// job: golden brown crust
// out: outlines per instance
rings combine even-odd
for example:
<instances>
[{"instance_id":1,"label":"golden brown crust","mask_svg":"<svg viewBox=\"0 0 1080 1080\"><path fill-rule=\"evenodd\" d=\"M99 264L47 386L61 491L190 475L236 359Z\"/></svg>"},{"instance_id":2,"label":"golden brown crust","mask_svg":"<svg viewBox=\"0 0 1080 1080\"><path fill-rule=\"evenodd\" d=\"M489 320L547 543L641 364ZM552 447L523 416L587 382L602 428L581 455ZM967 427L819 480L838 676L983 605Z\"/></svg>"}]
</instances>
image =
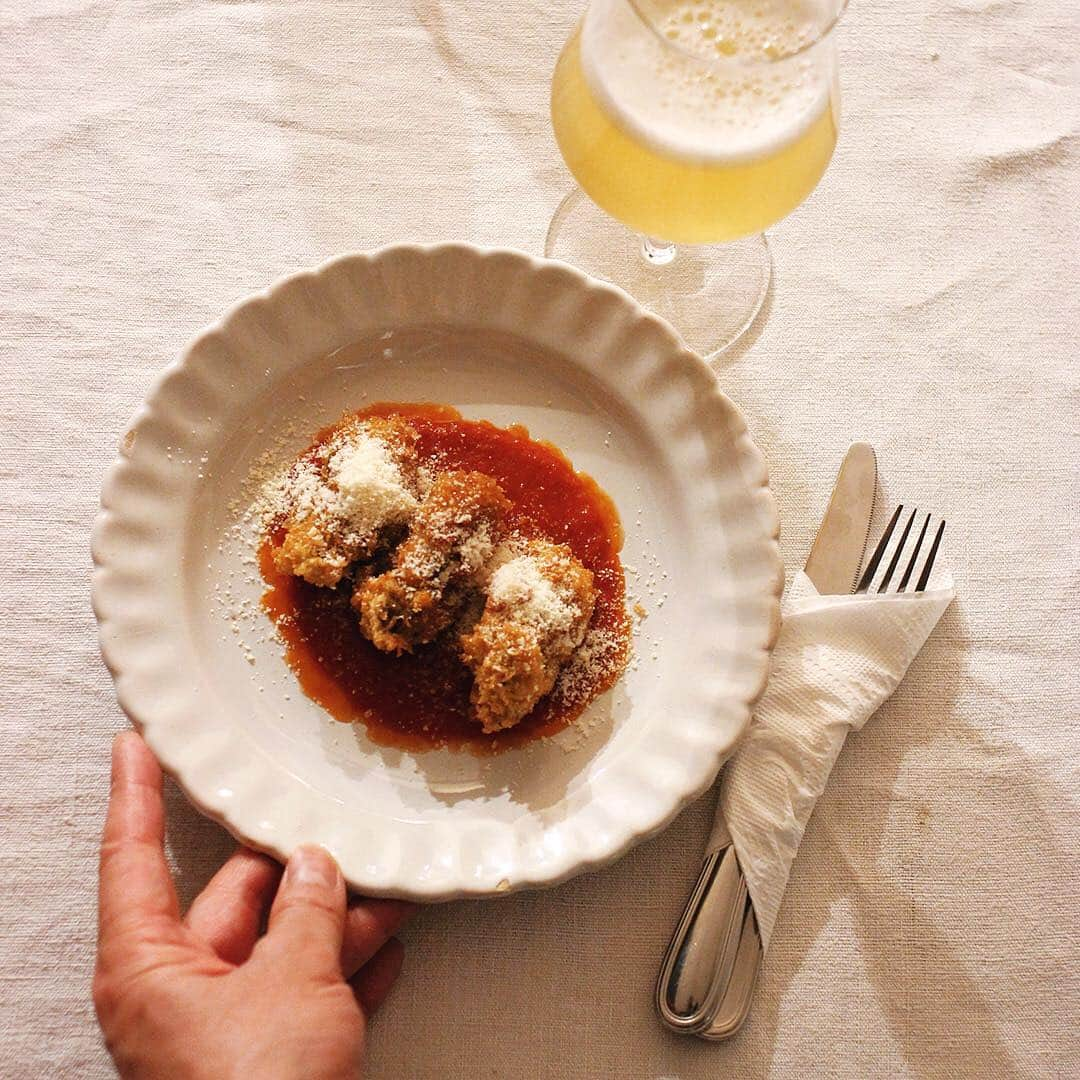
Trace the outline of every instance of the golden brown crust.
<instances>
[{"instance_id":1,"label":"golden brown crust","mask_svg":"<svg viewBox=\"0 0 1080 1080\"><path fill-rule=\"evenodd\" d=\"M512 726L519 722L554 685L558 669L547 665L536 631L509 620L499 621L482 617L481 622L461 639L461 654L465 663L474 672L475 680L470 699L483 730L492 733Z\"/></svg>"},{"instance_id":2,"label":"golden brown crust","mask_svg":"<svg viewBox=\"0 0 1080 1080\"><path fill-rule=\"evenodd\" d=\"M461 638L461 657L475 675L470 699L477 719L485 732L492 733L516 725L553 689L561 668L581 642L588 627L595 606L596 592L592 573L565 546L535 539L526 546L525 555L532 560L538 573L551 585L560 603L561 619L550 622L539 620L528 610L526 597L508 601L494 592L490 593L481 620Z\"/></svg>"},{"instance_id":3,"label":"golden brown crust","mask_svg":"<svg viewBox=\"0 0 1080 1080\"><path fill-rule=\"evenodd\" d=\"M281 572L300 577L314 585L325 587L336 587L353 563L371 558L400 536L400 531L378 529L359 535L340 517L325 509L320 511L287 512L279 527L283 538L273 552L274 565ZM328 463L333 451L358 433L379 439L387 446L407 488L415 492L417 484L419 435L409 422L399 416L359 419L351 418L340 426L331 440L311 459L298 467L312 470L318 480L333 490L334 486Z\"/></svg>"},{"instance_id":4,"label":"golden brown crust","mask_svg":"<svg viewBox=\"0 0 1080 1080\"><path fill-rule=\"evenodd\" d=\"M288 517L283 526L283 540L273 551L274 565L280 572L300 577L316 586L332 587L337 585L348 566L350 552L335 537L328 523L313 514L302 517Z\"/></svg>"},{"instance_id":5,"label":"golden brown crust","mask_svg":"<svg viewBox=\"0 0 1080 1080\"><path fill-rule=\"evenodd\" d=\"M382 651L401 653L431 641L455 621L465 607L478 576L501 535L504 519L511 505L496 481L485 473L452 471L439 474L415 514L408 537L395 553L393 569L362 583L353 596L353 606L358 611L362 632Z\"/></svg>"}]
</instances>

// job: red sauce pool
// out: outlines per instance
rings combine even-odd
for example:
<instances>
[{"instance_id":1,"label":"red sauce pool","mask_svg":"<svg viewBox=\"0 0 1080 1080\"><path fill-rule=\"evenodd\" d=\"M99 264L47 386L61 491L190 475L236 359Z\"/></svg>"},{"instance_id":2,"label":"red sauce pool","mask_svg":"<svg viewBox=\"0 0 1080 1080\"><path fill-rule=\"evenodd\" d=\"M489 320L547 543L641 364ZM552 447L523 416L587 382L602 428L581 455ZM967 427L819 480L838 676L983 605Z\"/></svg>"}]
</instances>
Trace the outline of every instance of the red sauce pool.
<instances>
[{"instance_id":1,"label":"red sauce pool","mask_svg":"<svg viewBox=\"0 0 1080 1080\"><path fill-rule=\"evenodd\" d=\"M351 586L347 581L336 589L319 588L274 569L270 538L263 542L259 560L261 573L268 586L262 602L285 644L286 658L305 693L341 722L363 721L373 742L415 751L443 747L491 753L557 732L574 721L592 699L609 688L620 676L628 655L630 628L625 609L625 584L619 553L623 539L618 514L610 499L589 476L575 471L567 458L553 445L531 439L523 426L501 429L486 421L465 421L455 409L440 405L383 403L357 411L359 417L396 414L407 417L420 434L420 461L445 469L478 470L494 477L514 504L509 525L526 538L545 537L568 546L594 574L598 594L591 629L610 631L618 642L614 661L571 704L547 697L514 729L485 736L469 716L471 674L459 658L451 641L438 641L411 654L397 657L378 651L362 635L350 604ZM325 442L337 425L319 432L314 445Z\"/></svg>"}]
</instances>

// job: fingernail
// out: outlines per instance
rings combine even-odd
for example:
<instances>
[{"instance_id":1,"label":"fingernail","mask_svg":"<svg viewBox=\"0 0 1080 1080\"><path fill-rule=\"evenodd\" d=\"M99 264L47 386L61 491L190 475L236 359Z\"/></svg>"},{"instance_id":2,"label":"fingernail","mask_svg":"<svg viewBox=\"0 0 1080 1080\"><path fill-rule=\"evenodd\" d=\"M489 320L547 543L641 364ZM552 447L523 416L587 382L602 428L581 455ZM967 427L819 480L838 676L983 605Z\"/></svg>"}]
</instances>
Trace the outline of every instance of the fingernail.
<instances>
[{"instance_id":1,"label":"fingernail","mask_svg":"<svg viewBox=\"0 0 1080 1080\"><path fill-rule=\"evenodd\" d=\"M323 848L309 845L297 849L291 856L287 866L286 877L288 885L305 886L312 886L320 888L331 888L336 887L340 871L335 861Z\"/></svg>"}]
</instances>

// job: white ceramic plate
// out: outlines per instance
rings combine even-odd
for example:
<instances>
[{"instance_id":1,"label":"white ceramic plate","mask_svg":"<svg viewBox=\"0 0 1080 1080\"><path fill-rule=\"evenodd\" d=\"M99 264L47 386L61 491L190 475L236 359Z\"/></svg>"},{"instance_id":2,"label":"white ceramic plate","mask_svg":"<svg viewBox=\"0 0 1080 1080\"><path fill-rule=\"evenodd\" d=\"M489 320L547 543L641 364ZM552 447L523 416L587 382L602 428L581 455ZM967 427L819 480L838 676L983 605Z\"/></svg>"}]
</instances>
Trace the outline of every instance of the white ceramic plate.
<instances>
[{"instance_id":1,"label":"white ceramic plate","mask_svg":"<svg viewBox=\"0 0 1080 1080\"><path fill-rule=\"evenodd\" d=\"M242 302L196 339L150 390L105 481L93 539L94 599L104 657L115 678L119 702L194 803L245 842L283 858L300 842L319 842L334 853L351 885L370 894L438 900L548 885L611 861L666 823L709 785L745 729L751 704L762 688L779 618L778 524L762 458L708 369L667 326L621 292L562 264L506 250L401 245L334 260ZM448 751L414 754L375 746L360 727L336 722L299 691L258 604L262 586L251 564L251 541L235 526L257 458L286 461L343 412L377 400L438 401L502 425L517 421L560 447L613 497L625 526L628 585L649 613L636 634L635 666L567 732L487 759Z\"/></svg>"}]
</instances>

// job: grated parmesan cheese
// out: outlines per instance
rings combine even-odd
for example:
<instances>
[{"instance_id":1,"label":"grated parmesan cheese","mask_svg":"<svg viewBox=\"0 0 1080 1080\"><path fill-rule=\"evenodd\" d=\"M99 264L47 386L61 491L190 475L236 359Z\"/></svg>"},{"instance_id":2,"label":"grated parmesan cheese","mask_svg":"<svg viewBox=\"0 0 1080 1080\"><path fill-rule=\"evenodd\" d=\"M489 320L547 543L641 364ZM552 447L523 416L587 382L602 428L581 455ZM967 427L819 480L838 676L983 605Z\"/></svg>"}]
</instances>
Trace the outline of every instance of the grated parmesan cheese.
<instances>
[{"instance_id":1,"label":"grated parmesan cheese","mask_svg":"<svg viewBox=\"0 0 1080 1080\"><path fill-rule=\"evenodd\" d=\"M336 487L336 515L345 521L357 534L366 535L387 525L407 523L416 508L417 500L405 485L401 471L385 442L364 433L355 433L329 455L328 472Z\"/></svg>"},{"instance_id":2,"label":"grated parmesan cheese","mask_svg":"<svg viewBox=\"0 0 1080 1080\"><path fill-rule=\"evenodd\" d=\"M497 605L514 609L516 619L546 634L569 633L580 613L578 607L561 597L551 582L542 572L539 562L532 556L526 554L515 557L497 568L492 576L489 588L489 599Z\"/></svg>"},{"instance_id":3,"label":"grated parmesan cheese","mask_svg":"<svg viewBox=\"0 0 1080 1080\"><path fill-rule=\"evenodd\" d=\"M494 540L490 523L483 519L473 531L462 540L458 547L461 569L466 575L475 576L490 561L495 549Z\"/></svg>"},{"instance_id":4,"label":"grated parmesan cheese","mask_svg":"<svg viewBox=\"0 0 1080 1080\"><path fill-rule=\"evenodd\" d=\"M622 636L610 630L594 628L589 629L584 639L561 671L553 694L556 700L565 705L576 705L590 699L599 683L608 683L625 665L627 660L626 645Z\"/></svg>"},{"instance_id":5,"label":"grated parmesan cheese","mask_svg":"<svg viewBox=\"0 0 1080 1080\"><path fill-rule=\"evenodd\" d=\"M322 534L332 534L343 547L366 541L387 525L408 524L419 504L390 448L383 440L355 429L340 432L313 455L294 462L284 470L268 476L247 515L262 528L287 513L295 520L310 520ZM328 546L324 558L331 560L333 553ZM262 463L261 470L269 472L267 464ZM341 558L344 564L348 559L343 551Z\"/></svg>"}]
</instances>

